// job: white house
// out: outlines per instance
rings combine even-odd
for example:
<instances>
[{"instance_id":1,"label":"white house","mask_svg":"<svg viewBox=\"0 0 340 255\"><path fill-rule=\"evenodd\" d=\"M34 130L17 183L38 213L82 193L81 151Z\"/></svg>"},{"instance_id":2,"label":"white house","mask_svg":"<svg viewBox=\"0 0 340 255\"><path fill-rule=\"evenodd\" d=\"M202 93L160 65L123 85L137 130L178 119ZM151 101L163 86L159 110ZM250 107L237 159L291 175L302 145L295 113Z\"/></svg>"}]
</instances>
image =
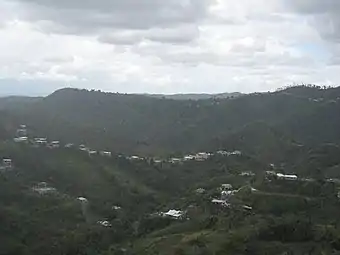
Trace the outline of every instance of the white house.
<instances>
[{"instance_id":1,"label":"white house","mask_svg":"<svg viewBox=\"0 0 340 255\"><path fill-rule=\"evenodd\" d=\"M180 163L182 160L179 158L172 158L168 161L171 163L175 164L176 163Z\"/></svg>"},{"instance_id":2,"label":"white house","mask_svg":"<svg viewBox=\"0 0 340 255\"><path fill-rule=\"evenodd\" d=\"M19 143L24 143L28 141L28 137L24 136L20 137L18 137L14 138L14 142Z\"/></svg>"},{"instance_id":3,"label":"white house","mask_svg":"<svg viewBox=\"0 0 340 255\"><path fill-rule=\"evenodd\" d=\"M104 227L111 227L112 226L110 222L105 220L101 221L98 221L98 225L99 224Z\"/></svg>"},{"instance_id":4,"label":"white house","mask_svg":"<svg viewBox=\"0 0 340 255\"><path fill-rule=\"evenodd\" d=\"M195 159L198 161L202 161L206 160L210 157L210 153L204 152L200 152L195 155Z\"/></svg>"},{"instance_id":5,"label":"white house","mask_svg":"<svg viewBox=\"0 0 340 255\"><path fill-rule=\"evenodd\" d=\"M219 205L225 207L230 207L230 204L225 201L226 200L217 199L213 199L210 201L214 204Z\"/></svg>"},{"instance_id":6,"label":"white house","mask_svg":"<svg viewBox=\"0 0 340 255\"><path fill-rule=\"evenodd\" d=\"M131 160L140 160L142 159L138 156L135 155L128 158Z\"/></svg>"},{"instance_id":7,"label":"white house","mask_svg":"<svg viewBox=\"0 0 340 255\"><path fill-rule=\"evenodd\" d=\"M196 159L195 158L195 156L193 155L188 155L184 157L184 161L188 161Z\"/></svg>"},{"instance_id":8,"label":"white house","mask_svg":"<svg viewBox=\"0 0 340 255\"><path fill-rule=\"evenodd\" d=\"M248 210L249 210L249 211L253 209L252 207L245 205L241 206L244 208L242 209Z\"/></svg>"},{"instance_id":9,"label":"white house","mask_svg":"<svg viewBox=\"0 0 340 255\"><path fill-rule=\"evenodd\" d=\"M234 191L229 190L227 191L222 191L221 193L221 197L224 201L231 197L231 196L237 192L237 190L232 190Z\"/></svg>"},{"instance_id":10,"label":"white house","mask_svg":"<svg viewBox=\"0 0 340 255\"><path fill-rule=\"evenodd\" d=\"M228 152L223 150L220 150L216 152L218 154L223 156L227 156L229 153Z\"/></svg>"},{"instance_id":11,"label":"white house","mask_svg":"<svg viewBox=\"0 0 340 255\"><path fill-rule=\"evenodd\" d=\"M246 176L248 177L253 176L254 176L256 175L252 172L250 171L246 172L243 172L239 175L247 177Z\"/></svg>"},{"instance_id":12,"label":"white house","mask_svg":"<svg viewBox=\"0 0 340 255\"><path fill-rule=\"evenodd\" d=\"M234 187L230 184L222 184L221 186L221 190L230 190Z\"/></svg>"},{"instance_id":13,"label":"white house","mask_svg":"<svg viewBox=\"0 0 340 255\"><path fill-rule=\"evenodd\" d=\"M257 192L258 190L252 187L251 188L251 192Z\"/></svg>"},{"instance_id":14,"label":"white house","mask_svg":"<svg viewBox=\"0 0 340 255\"><path fill-rule=\"evenodd\" d=\"M79 197L76 199L83 203L87 203L89 201L84 197Z\"/></svg>"},{"instance_id":15,"label":"white house","mask_svg":"<svg viewBox=\"0 0 340 255\"><path fill-rule=\"evenodd\" d=\"M298 176L293 174L288 175L279 173L278 172L276 176L280 179L289 180L297 180L298 178Z\"/></svg>"},{"instance_id":16,"label":"white house","mask_svg":"<svg viewBox=\"0 0 340 255\"><path fill-rule=\"evenodd\" d=\"M2 163L4 167L9 168L13 167L12 166L12 159L4 158Z\"/></svg>"},{"instance_id":17,"label":"white house","mask_svg":"<svg viewBox=\"0 0 340 255\"><path fill-rule=\"evenodd\" d=\"M242 152L237 150L236 150L232 152L231 151L230 155L242 155Z\"/></svg>"},{"instance_id":18,"label":"white house","mask_svg":"<svg viewBox=\"0 0 340 255\"><path fill-rule=\"evenodd\" d=\"M162 160L158 159L154 159L154 163L157 164L161 164L162 162Z\"/></svg>"},{"instance_id":19,"label":"white house","mask_svg":"<svg viewBox=\"0 0 340 255\"><path fill-rule=\"evenodd\" d=\"M112 153L108 151L100 151L100 153L98 153L102 156L104 156L111 157L112 155Z\"/></svg>"},{"instance_id":20,"label":"white house","mask_svg":"<svg viewBox=\"0 0 340 255\"><path fill-rule=\"evenodd\" d=\"M88 151L89 150L85 145L81 144L80 146L79 144L79 150L84 151Z\"/></svg>"},{"instance_id":21,"label":"white house","mask_svg":"<svg viewBox=\"0 0 340 255\"><path fill-rule=\"evenodd\" d=\"M183 215L184 214L183 211L177 210L170 210L167 212L163 213L163 216L172 217L170 218L180 219Z\"/></svg>"},{"instance_id":22,"label":"white house","mask_svg":"<svg viewBox=\"0 0 340 255\"><path fill-rule=\"evenodd\" d=\"M89 150L88 152L90 156L92 155L96 155L97 153L97 151L93 150Z\"/></svg>"},{"instance_id":23,"label":"white house","mask_svg":"<svg viewBox=\"0 0 340 255\"><path fill-rule=\"evenodd\" d=\"M46 145L47 143L47 138L34 138L34 144L39 145Z\"/></svg>"},{"instance_id":24,"label":"white house","mask_svg":"<svg viewBox=\"0 0 340 255\"><path fill-rule=\"evenodd\" d=\"M60 146L60 142L58 141L52 141L50 144L50 148L59 148Z\"/></svg>"}]
</instances>

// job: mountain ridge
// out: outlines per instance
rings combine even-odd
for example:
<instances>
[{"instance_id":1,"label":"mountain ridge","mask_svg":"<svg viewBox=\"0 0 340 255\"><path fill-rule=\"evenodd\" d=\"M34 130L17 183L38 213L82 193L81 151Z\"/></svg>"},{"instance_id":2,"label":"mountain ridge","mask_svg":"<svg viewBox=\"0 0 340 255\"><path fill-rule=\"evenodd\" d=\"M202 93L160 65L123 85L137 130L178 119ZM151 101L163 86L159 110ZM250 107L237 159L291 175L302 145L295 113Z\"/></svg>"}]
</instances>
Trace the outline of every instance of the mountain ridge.
<instances>
[{"instance_id":1,"label":"mountain ridge","mask_svg":"<svg viewBox=\"0 0 340 255\"><path fill-rule=\"evenodd\" d=\"M267 132L265 126L269 126L277 133L281 133L290 140L303 144L314 144L340 141L337 129L340 125L338 118L340 93L340 88L324 89L320 88L299 86L269 93L256 93L233 98L213 98L198 100L177 100L132 94L122 94L83 90L68 88L59 90L46 97L13 104L3 104L0 98L0 107L11 113L21 122L33 126L35 131L58 139L83 143L88 143L105 148L123 152L149 154L176 151L186 152L195 151L209 147L214 149L218 147L228 145L228 140L233 140L233 147L243 144L240 139L231 139L232 135L242 137L243 127L258 122L264 123L263 131L269 135L268 140L275 138ZM320 119L333 124L327 126L327 133L316 119ZM254 135L262 130L258 128Z\"/></svg>"}]
</instances>

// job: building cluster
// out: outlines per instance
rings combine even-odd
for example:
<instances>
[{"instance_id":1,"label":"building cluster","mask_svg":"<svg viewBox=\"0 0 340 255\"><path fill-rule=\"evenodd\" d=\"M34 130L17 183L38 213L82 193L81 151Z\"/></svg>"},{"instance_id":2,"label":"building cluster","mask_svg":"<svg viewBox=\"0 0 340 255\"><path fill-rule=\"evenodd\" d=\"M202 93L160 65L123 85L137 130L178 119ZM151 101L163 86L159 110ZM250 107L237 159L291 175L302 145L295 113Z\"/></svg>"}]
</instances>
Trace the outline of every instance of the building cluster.
<instances>
[{"instance_id":1,"label":"building cluster","mask_svg":"<svg viewBox=\"0 0 340 255\"><path fill-rule=\"evenodd\" d=\"M190 154L180 158L171 158L170 157L169 162L174 164L189 161L205 161L209 159L210 157L215 156L225 156L242 155L242 152L237 150L235 151L230 152L222 150L220 150L214 153L210 152L199 152L195 154Z\"/></svg>"},{"instance_id":2,"label":"building cluster","mask_svg":"<svg viewBox=\"0 0 340 255\"><path fill-rule=\"evenodd\" d=\"M45 137L37 137L31 138L28 136L27 125L20 125L16 132L16 136L14 138L14 142L18 143L22 143L29 144L36 148L42 147L51 148L49 149L66 148L71 149L71 148L86 152L90 156L101 155L99 156L112 157L112 152L108 151L100 151L94 150L90 148L83 144L78 145L78 146L72 143L68 143L63 146L60 141L56 140L49 140ZM119 155L119 157L123 157L128 160L133 161L152 160L156 164L167 163L176 164L185 162L190 161L204 161L208 160L211 156L222 156L224 157L229 156L233 156L242 155L241 151L236 150L232 151L219 150L214 153L208 152L200 152L193 154L186 155L182 157L173 157L169 159L150 158L146 158L139 156L135 155L131 156L127 156Z\"/></svg>"},{"instance_id":3,"label":"building cluster","mask_svg":"<svg viewBox=\"0 0 340 255\"><path fill-rule=\"evenodd\" d=\"M157 212L150 215L153 217L160 217L169 218L173 219L178 220L184 219L186 212L181 210L171 209L165 212Z\"/></svg>"},{"instance_id":4,"label":"building cluster","mask_svg":"<svg viewBox=\"0 0 340 255\"><path fill-rule=\"evenodd\" d=\"M255 173L254 173L250 171L244 171L246 172L242 172L241 171L240 176L247 177L251 177L255 176Z\"/></svg>"},{"instance_id":5,"label":"building cluster","mask_svg":"<svg viewBox=\"0 0 340 255\"><path fill-rule=\"evenodd\" d=\"M266 171L266 178L269 179L275 178L279 180L294 181L311 182L315 182L316 180L317 179L305 177L300 177L295 174L286 174L278 173L274 171ZM334 178L325 178L324 181L329 183L340 184L340 179Z\"/></svg>"},{"instance_id":6,"label":"building cluster","mask_svg":"<svg viewBox=\"0 0 340 255\"><path fill-rule=\"evenodd\" d=\"M112 153L108 151L99 151L93 150L86 146L82 144L78 146L72 143L68 143L64 145L62 145L60 141L56 140L49 140L45 137L38 137L30 138L28 137L27 126L25 125L20 125L16 132L16 136L14 137L13 141L17 143L24 143L29 144L36 148L43 147L49 148L51 149L55 149L63 147L66 148L77 148L81 151L87 152L90 155L98 155L110 157L112 156Z\"/></svg>"},{"instance_id":7,"label":"building cluster","mask_svg":"<svg viewBox=\"0 0 340 255\"><path fill-rule=\"evenodd\" d=\"M104 227L108 227L106 228L111 227L112 227L111 223L109 221L105 220L100 220L96 222L98 223L98 224Z\"/></svg>"},{"instance_id":8,"label":"building cluster","mask_svg":"<svg viewBox=\"0 0 340 255\"><path fill-rule=\"evenodd\" d=\"M295 181L299 179L297 175L293 174L286 174L278 173L274 171L266 171L266 174L267 178L271 178L272 177L283 180L288 180Z\"/></svg>"},{"instance_id":9,"label":"building cluster","mask_svg":"<svg viewBox=\"0 0 340 255\"><path fill-rule=\"evenodd\" d=\"M219 189L220 193L220 198L214 198L210 201L214 204L219 205L225 207L230 207L230 203L228 203L229 198L237 192L237 190L233 190L233 186L230 184L222 184Z\"/></svg>"},{"instance_id":10,"label":"building cluster","mask_svg":"<svg viewBox=\"0 0 340 255\"><path fill-rule=\"evenodd\" d=\"M231 184L222 184L219 188L220 193L220 197L218 198L212 198L211 203L225 208L229 208L233 206L233 204L231 200L230 200L233 196L239 192L244 188L248 187L249 186L245 186L235 190ZM242 205L242 208L246 210L252 210L252 207L246 205ZM257 191L257 190L250 187L251 188L251 192L253 192Z\"/></svg>"},{"instance_id":11,"label":"building cluster","mask_svg":"<svg viewBox=\"0 0 340 255\"><path fill-rule=\"evenodd\" d=\"M27 129L26 125L20 125L16 131L16 134L14 140L16 142L28 142L28 138Z\"/></svg>"},{"instance_id":12,"label":"building cluster","mask_svg":"<svg viewBox=\"0 0 340 255\"><path fill-rule=\"evenodd\" d=\"M0 171L12 170L11 169L13 168L12 159L8 158L3 158L1 163L0 166Z\"/></svg>"}]
</instances>

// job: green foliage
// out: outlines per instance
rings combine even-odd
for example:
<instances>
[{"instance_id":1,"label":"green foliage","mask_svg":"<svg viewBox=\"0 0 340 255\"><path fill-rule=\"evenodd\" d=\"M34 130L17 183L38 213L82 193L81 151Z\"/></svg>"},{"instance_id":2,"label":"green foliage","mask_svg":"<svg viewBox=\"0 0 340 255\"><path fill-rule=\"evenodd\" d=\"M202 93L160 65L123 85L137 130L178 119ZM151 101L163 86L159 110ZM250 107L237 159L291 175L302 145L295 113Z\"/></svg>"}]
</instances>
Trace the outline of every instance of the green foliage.
<instances>
[{"instance_id":1,"label":"green foliage","mask_svg":"<svg viewBox=\"0 0 340 255\"><path fill-rule=\"evenodd\" d=\"M339 119L340 103L337 99L340 95L340 88L325 89L303 86L290 88L273 93L257 94L252 94L229 99L216 98L203 100L180 100L160 99L139 95L125 95L73 89L62 89L45 98L31 100L17 99L15 104L0 100L0 106L16 118L17 122L26 123L32 130L32 134L40 136L47 136L67 142L86 143L96 148L128 153L136 153L148 155L179 153L201 150L215 149L221 147L232 149L237 148L268 161L284 161L298 158L303 149L300 145L313 146L323 143L340 143L339 131L340 123Z\"/></svg>"},{"instance_id":2,"label":"green foliage","mask_svg":"<svg viewBox=\"0 0 340 255\"><path fill-rule=\"evenodd\" d=\"M175 100L155 98L139 95L124 95L92 91L68 89L60 90L45 98L7 98L0 101L0 158L11 158L15 166L11 171L0 171L0 226L1 254L72 254L129 255L158 254L163 255L186 254L340 254L340 222L337 217L339 209L338 184L326 178L339 178L340 108L340 89L309 86L287 87L274 93L244 95L236 98L213 98L202 100ZM156 155L165 159L199 151L215 151L219 149L242 150L242 156L223 157L216 155L203 162L190 161L179 164L162 163L157 165L153 159L130 161L123 157L106 158L98 156L91 156L75 149L58 149L34 148L29 145L15 144L11 142L17 126L22 123L28 124L30 136L44 136L64 142L85 143L95 149L139 155ZM220 185L227 182L240 191L229 199L230 208L211 204L211 198L219 198L221 194ZM315 180L288 181L265 178L264 172L273 169L285 173L295 173ZM186 216L179 220L158 216L157 212L163 212L171 209L185 210ZM42 181L57 191L40 195L33 189ZM257 175L252 177L240 176L242 171L251 171ZM88 203L81 204L77 197L88 198ZM108 221L110 227L104 227L99 221ZM195 192L199 188L205 189L203 193Z\"/></svg>"}]
</instances>

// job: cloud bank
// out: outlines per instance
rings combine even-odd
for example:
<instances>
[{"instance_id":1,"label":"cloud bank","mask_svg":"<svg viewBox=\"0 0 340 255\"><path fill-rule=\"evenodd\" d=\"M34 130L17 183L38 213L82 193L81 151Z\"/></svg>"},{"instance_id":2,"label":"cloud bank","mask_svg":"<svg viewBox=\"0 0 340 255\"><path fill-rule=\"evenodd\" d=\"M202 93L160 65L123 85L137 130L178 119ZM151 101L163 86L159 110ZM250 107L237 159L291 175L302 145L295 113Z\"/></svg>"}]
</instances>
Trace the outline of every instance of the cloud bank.
<instances>
[{"instance_id":1,"label":"cloud bank","mask_svg":"<svg viewBox=\"0 0 340 255\"><path fill-rule=\"evenodd\" d=\"M0 37L0 89L16 88L20 83L20 91L27 94L48 93L59 87L71 86L132 93L225 92L237 91L246 92L273 90L288 84L301 83L313 83L331 85L339 85L340 41L340 2L336 0L260 0L254 1L242 0L236 1L226 0L110 0L0 0Z\"/></svg>"}]
</instances>

